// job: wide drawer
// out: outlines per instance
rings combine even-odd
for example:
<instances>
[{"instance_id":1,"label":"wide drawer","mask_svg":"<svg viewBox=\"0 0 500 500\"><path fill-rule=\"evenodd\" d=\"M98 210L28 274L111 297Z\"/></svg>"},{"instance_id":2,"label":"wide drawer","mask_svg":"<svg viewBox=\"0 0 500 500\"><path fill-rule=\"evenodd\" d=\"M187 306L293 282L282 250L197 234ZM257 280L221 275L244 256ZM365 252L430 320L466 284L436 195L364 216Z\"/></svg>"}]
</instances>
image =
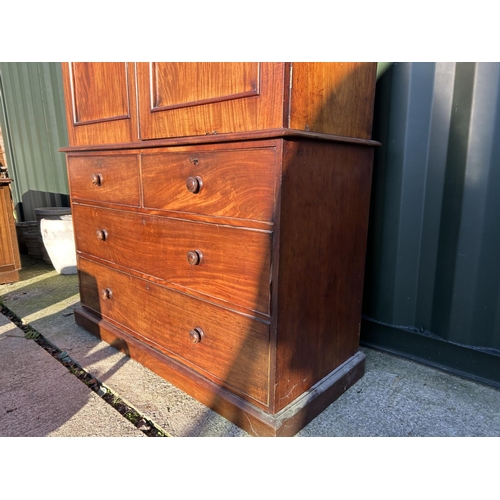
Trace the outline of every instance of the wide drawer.
<instances>
[{"instance_id":1,"label":"wide drawer","mask_svg":"<svg viewBox=\"0 0 500 500\"><path fill-rule=\"evenodd\" d=\"M249 396L266 405L268 394L269 359L269 324L238 314L138 278L111 269L80 257L79 262L80 292L82 304L116 324L123 326L137 333L150 344L164 352L188 364L202 374L207 375L244 396Z\"/></svg>"},{"instance_id":2,"label":"wide drawer","mask_svg":"<svg viewBox=\"0 0 500 500\"><path fill-rule=\"evenodd\" d=\"M178 152L172 151L159 154L144 154L141 161L142 165L144 204L146 208L184 212L200 214L271 222L274 218L276 155L274 147L255 149L237 149L217 151L205 151L193 148L190 152Z\"/></svg>"},{"instance_id":3,"label":"wide drawer","mask_svg":"<svg viewBox=\"0 0 500 500\"><path fill-rule=\"evenodd\" d=\"M270 306L271 247L272 233L268 231L259 231L128 212L73 204L73 218L77 250L157 278L196 292L267 314Z\"/></svg>"},{"instance_id":4,"label":"wide drawer","mask_svg":"<svg viewBox=\"0 0 500 500\"><path fill-rule=\"evenodd\" d=\"M138 155L129 155L68 156L68 170L71 188L71 196L73 200L88 200L139 207L140 203L140 183Z\"/></svg>"}]
</instances>

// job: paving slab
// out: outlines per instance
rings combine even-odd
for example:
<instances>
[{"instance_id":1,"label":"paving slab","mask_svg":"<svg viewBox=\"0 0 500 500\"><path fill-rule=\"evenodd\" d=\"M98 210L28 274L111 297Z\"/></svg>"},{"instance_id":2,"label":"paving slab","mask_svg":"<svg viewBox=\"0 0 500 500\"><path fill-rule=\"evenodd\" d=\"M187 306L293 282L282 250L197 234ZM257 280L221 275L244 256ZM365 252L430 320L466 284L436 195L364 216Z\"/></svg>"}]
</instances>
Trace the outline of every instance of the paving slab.
<instances>
[{"instance_id":1,"label":"paving slab","mask_svg":"<svg viewBox=\"0 0 500 500\"><path fill-rule=\"evenodd\" d=\"M74 275L58 275L51 265L42 262L24 258L20 282L0 286L0 296L4 304L21 319L43 335L50 342L69 355L77 363L139 412L154 422L171 436L184 437L212 436L248 436L247 433L135 361L89 333L74 322L73 309L79 305L78 278Z\"/></svg>"},{"instance_id":2,"label":"paving slab","mask_svg":"<svg viewBox=\"0 0 500 500\"><path fill-rule=\"evenodd\" d=\"M500 390L392 355L371 349L361 348L367 357L365 376L314 420L297 434L298 437L371 436L479 436L500 437ZM0 296L7 307L40 333L128 403L171 435L179 437L224 436L245 438L248 434L146 368L93 336L75 323L72 309L79 304L78 281L75 275L58 275L48 264L24 260L20 283L0 286ZM122 430L107 427L110 415L103 409L101 414L92 408L100 407L94 399L100 399L81 382L73 377L81 387L73 390L72 376L63 375L64 367L52 359L59 367L50 368L53 382L58 384L61 400L57 402L57 411L52 416L58 423L53 429L43 430L49 435L59 432L77 433L80 429L71 426L74 419L87 410L98 419L102 418L101 435L129 435L129 428L126 424ZM1 387L13 386L28 401L31 382L27 379L20 385L14 367L9 364L7 370L1 369ZM32 405L42 408L36 416L43 415L47 409L42 392L32 394ZM27 340L4 337L0 342L18 342L18 349L29 344ZM30 418L31 432L38 431L38 418ZM13 419L12 412L2 414L3 419ZM12 410L10 401L3 411ZM40 363L53 366L49 359ZM4 400L4 392L0 391L0 401ZM92 424L93 433L98 428Z\"/></svg>"},{"instance_id":3,"label":"paving slab","mask_svg":"<svg viewBox=\"0 0 500 500\"><path fill-rule=\"evenodd\" d=\"M367 356L366 372L363 378L331 405L310 424L299 432L299 436L390 437L456 437L475 436L487 437L500 436L500 390L454 376L439 370L398 357L371 349L361 348Z\"/></svg>"},{"instance_id":4,"label":"paving slab","mask_svg":"<svg viewBox=\"0 0 500 500\"><path fill-rule=\"evenodd\" d=\"M4 316L0 316L0 436L9 437L79 436L83 437L116 436L145 437L144 434L88 388L32 339L26 338L24 332L18 328Z\"/></svg>"}]
</instances>

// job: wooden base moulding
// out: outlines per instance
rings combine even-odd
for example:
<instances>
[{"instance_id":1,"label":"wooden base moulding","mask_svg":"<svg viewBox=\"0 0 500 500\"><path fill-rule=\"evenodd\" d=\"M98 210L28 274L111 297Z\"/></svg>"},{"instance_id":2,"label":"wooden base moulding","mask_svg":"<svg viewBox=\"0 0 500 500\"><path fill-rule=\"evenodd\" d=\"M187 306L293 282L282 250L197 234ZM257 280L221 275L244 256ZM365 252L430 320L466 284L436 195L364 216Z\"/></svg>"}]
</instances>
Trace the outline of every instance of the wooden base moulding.
<instances>
[{"instance_id":1,"label":"wooden base moulding","mask_svg":"<svg viewBox=\"0 0 500 500\"><path fill-rule=\"evenodd\" d=\"M14 283L15 282L19 281L19 274L18 270L7 269L0 267L0 284Z\"/></svg>"},{"instance_id":2,"label":"wooden base moulding","mask_svg":"<svg viewBox=\"0 0 500 500\"><path fill-rule=\"evenodd\" d=\"M255 436L282 437L293 436L309 423L364 375L365 365L365 354L358 352L276 414L268 413L197 373L189 368L130 335L84 308L76 308L75 313L76 322L91 333L151 370L250 434Z\"/></svg>"}]
</instances>

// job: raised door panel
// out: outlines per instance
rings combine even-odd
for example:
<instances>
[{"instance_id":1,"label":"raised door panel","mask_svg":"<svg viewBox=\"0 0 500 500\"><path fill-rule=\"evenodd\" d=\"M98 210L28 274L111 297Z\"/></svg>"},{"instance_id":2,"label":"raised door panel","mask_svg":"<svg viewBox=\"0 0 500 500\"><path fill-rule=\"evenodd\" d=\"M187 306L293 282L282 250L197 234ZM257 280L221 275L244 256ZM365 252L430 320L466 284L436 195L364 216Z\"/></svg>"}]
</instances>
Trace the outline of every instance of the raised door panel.
<instances>
[{"instance_id":1,"label":"raised door panel","mask_svg":"<svg viewBox=\"0 0 500 500\"><path fill-rule=\"evenodd\" d=\"M135 95L135 77L132 64L123 62L74 62L62 64L66 106L66 114L70 146L80 146L130 142L137 138Z\"/></svg>"},{"instance_id":2,"label":"raised door panel","mask_svg":"<svg viewBox=\"0 0 500 500\"><path fill-rule=\"evenodd\" d=\"M257 63L253 62L239 63L156 63L137 63L137 77L141 139L152 139L253 131L283 126L284 69L284 63Z\"/></svg>"},{"instance_id":3,"label":"raised door panel","mask_svg":"<svg viewBox=\"0 0 500 500\"><path fill-rule=\"evenodd\" d=\"M151 64L152 102L152 110L157 110L198 105L210 102L218 102L248 96L254 96L259 94L259 63L212 63L208 62L198 63L158 63Z\"/></svg>"}]
</instances>

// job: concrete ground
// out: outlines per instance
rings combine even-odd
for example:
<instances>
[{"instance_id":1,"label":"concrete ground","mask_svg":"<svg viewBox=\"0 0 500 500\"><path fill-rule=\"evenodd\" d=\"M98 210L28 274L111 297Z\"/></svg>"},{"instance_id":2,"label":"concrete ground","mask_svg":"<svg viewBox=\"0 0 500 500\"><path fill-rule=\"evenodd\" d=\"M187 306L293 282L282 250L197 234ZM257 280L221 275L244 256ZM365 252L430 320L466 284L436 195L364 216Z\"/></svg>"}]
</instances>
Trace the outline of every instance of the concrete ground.
<instances>
[{"instance_id":1,"label":"concrete ground","mask_svg":"<svg viewBox=\"0 0 500 500\"><path fill-rule=\"evenodd\" d=\"M296 435L301 437L366 436L500 436L500 390L448 374L414 362L370 349L362 348L367 357L365 376ZM79 300L77 276L73 275L59 275L50 265L25 257L20 282L0 286L0 299L6 307L68 356L159 429L172 436L248 436L243 431L139 364L93 336L74 323L73 310ZM0 436L130 436L145 437L144 433L105 401L6 317L0 314Z\"/></svg>"}]
</instances>

